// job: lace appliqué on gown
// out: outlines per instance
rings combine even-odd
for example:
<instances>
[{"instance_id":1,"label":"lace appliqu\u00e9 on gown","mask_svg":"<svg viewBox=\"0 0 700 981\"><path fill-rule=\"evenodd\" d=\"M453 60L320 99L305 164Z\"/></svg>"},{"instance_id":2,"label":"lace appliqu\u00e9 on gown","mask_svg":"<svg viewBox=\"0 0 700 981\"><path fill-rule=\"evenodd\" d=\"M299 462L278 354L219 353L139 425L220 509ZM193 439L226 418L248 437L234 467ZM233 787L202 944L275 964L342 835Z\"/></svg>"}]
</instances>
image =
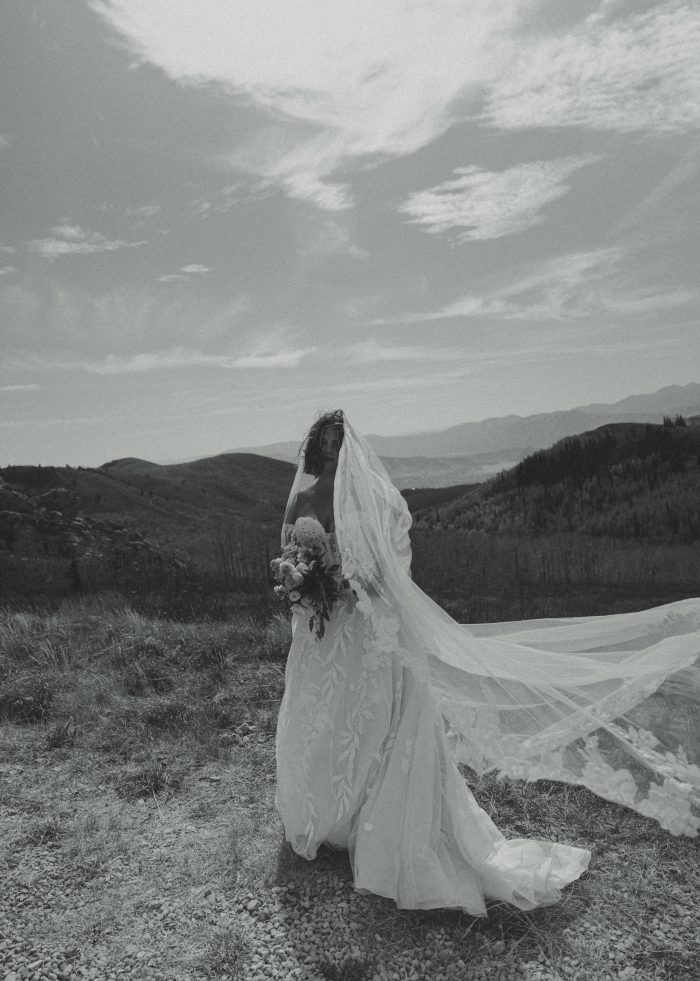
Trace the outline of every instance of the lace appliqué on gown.
<instances>
[{"instance_id":1,"label":"lace appliqu\u00e9 on gown","mask_svg":"<svg viewBox=\"0 0 700 981\"><path fill-rule=\"evenodd\" d=\"M411 668L415 659L403 643L401 622L372 590L371 575L335 605L322 641L309 632L306 616L296 614L292 622L293 638L286 669L286 685L277 727L277 805L288 839L296 852L311 860L322 842L349 850L357 890L390 897L402 908L457 907L475 915L485 915L485 896L500 899L525 909L558 901L561 888L585 871L590 855L586 850L547 842L505 839L477 803L460 774L446 742L442 717L427 681ZM339 558L334 535L327 536L330 550Z\"/></svg>"}]
</instances>

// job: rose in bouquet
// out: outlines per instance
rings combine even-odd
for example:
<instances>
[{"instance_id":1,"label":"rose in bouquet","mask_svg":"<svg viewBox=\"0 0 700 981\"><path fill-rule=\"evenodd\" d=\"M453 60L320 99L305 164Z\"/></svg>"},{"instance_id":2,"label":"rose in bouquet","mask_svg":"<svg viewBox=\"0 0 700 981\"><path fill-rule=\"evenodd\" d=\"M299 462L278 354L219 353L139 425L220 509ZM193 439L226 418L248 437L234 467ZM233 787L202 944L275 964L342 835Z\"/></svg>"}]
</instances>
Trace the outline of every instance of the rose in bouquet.
<instances>
[{"instance_id":1,"label":"rose in bouquet","mask_svg":"<svg viewBox=\"0 0 700 981\"><path fill-rule=\"evenodd\" d=\"M310 613L308 629L315 632L318 639L323 638L325 631L325 623L329 621L332 608L347 585L339 565L329 561L327 546L322 534L315 534L315 528L301 526L295 529L291 541L284 548L280 557L274 559L271 565L277 584L274 588L275 593L285 602L294 613Z\"/></svg>"}]
</instances>

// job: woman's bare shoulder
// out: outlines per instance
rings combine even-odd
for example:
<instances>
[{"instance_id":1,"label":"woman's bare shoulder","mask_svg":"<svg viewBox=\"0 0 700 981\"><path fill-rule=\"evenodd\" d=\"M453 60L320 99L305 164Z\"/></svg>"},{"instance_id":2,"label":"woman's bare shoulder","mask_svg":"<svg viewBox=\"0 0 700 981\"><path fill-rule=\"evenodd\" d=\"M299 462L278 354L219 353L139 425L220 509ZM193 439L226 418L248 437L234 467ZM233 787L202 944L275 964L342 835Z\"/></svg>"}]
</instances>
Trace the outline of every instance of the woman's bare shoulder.
<instances>
[{"instance_id":1,"label":"woman's bare shoulder","mask_svg":"<svg viewBox=\"0 0 700 981\"><path fill-rule=\"evenodd\" d=\"M289 516L289 523L294 523L298 517L302 516L312 499L308 488L303 490L298 491L294 498Z\"/></svg>"}]
</instances>

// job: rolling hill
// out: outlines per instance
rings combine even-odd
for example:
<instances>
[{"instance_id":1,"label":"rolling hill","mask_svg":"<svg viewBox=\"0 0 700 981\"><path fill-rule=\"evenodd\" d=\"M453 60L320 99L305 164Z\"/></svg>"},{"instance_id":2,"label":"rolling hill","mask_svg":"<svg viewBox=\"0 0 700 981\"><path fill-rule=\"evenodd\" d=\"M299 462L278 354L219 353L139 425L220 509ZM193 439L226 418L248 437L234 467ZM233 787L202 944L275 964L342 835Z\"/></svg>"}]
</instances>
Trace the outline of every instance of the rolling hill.
<instances>
[{"instance_id":1,"label":"rolling hill","mask_svg":"<svg viewBox=\"0 0 700 981\"><path fill-rule=\"evenodd\" d=\"M635 423L612 423L577 436L562 439L548 449L531 454L514 467L483 484L405 492L416 526L506 534L533 535L569 532L615 538L642 539L651 542L693 542L700 539L700 427L669 426Z\"/></svg>"},{"instance_id":2,"label":"rolling hill","mask_svg":"<svg viewBox=\"0 0 700 981\"><path fill-rule=\"evenodd\" d=\"M106 566L123 581L143 577L147 566L153 576L168 566L200 568L233 582L256 570L279 537L279 524L295 469L290 464L250 454L227 454L183 464L164 466L133 458L114 460L96 469L20 466L0 468L0 558L5 559L0 574L0 586L6 593L20 579L26 585L34 574L38 585L66 586L72 576L87 579L102 575Z\"/></svg>"}]
</instances>

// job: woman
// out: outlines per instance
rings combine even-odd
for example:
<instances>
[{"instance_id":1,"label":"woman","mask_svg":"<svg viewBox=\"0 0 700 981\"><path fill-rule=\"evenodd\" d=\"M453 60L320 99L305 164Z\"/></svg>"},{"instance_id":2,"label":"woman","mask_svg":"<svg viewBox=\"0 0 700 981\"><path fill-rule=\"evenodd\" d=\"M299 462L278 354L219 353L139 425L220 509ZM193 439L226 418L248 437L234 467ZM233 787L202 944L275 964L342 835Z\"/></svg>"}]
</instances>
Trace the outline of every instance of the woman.
<instances>
[{"instance_id":1,"label":"woman","mask_svg":"<svg viewBox=\"0 0 700 981\"><path fill-rule=\"evenodd\" d=\"M481 772L492 768L512 777L556 779L585 785L600 795L649 814L674 833L697 834L700 771L685 754L698 739L696 710L700 685L700 602L693 600L637 614L473 626L458 625L410 580L409 510L372 449L339 410L320 417L309 432L287 506L282 540L322 538L329 558L339 561L350 586L336 603L322 640L309 630L305 612L295 613L277 736L277 807L293 850L311 860L322 842L349 850L356 890L388 896L402 908L458 907L474 915L485 915L485 896L504 900L526 910L558 901L561 888L579 876L588 864L590 852L561 844L503 837L471 795L455 764L460 759Z\"/></svg>"}]
</instances>

